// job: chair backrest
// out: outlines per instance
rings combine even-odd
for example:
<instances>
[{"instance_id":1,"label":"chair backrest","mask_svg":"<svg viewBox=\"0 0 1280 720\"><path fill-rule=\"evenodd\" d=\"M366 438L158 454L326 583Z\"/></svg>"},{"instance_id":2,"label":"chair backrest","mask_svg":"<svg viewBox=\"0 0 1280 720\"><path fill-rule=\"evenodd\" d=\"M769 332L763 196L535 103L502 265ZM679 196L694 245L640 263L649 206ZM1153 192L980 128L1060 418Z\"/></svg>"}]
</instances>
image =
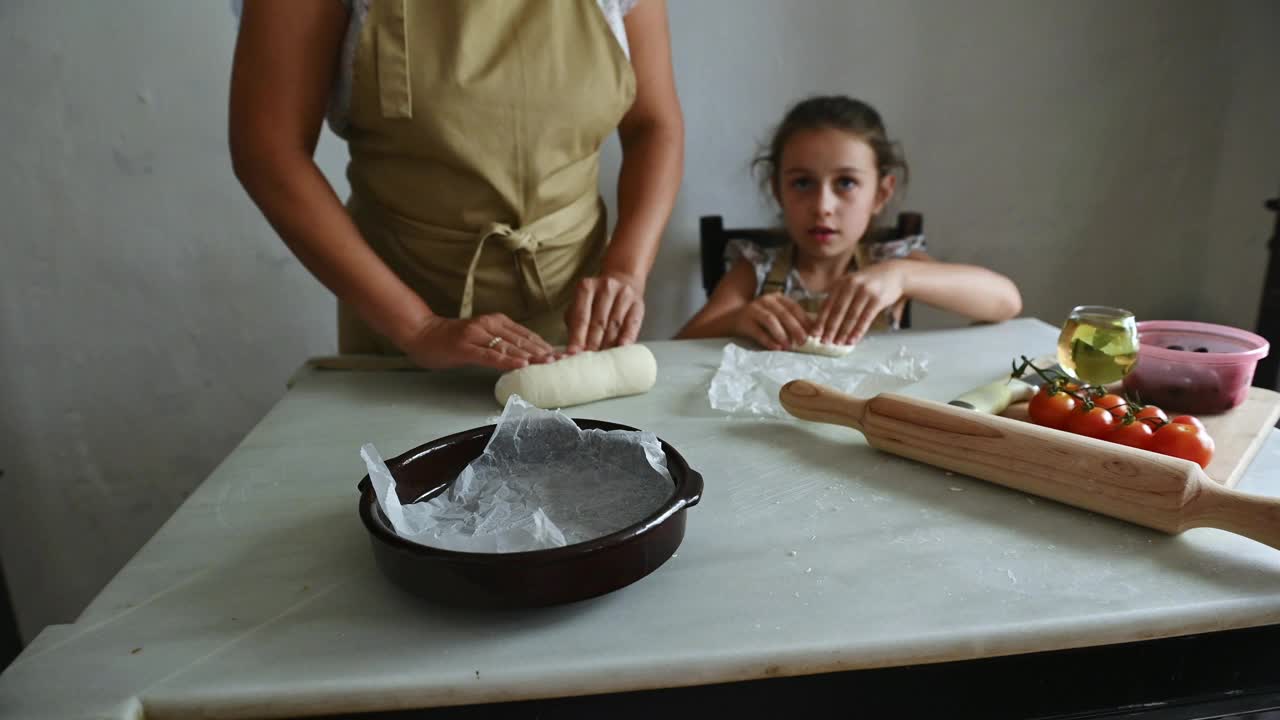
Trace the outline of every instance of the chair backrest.
<instances>
[{"instance_id":1,"label":"chair backrest","mask_svg":"<svg viewBox=\"0 0 1280 720\"><path fill-rule=\"evenodd\" d=\"M727 270L725 253L728 242L732 240L745 240L763 247L773 247L785 244L788 240L784 230L773 228L726 228L721 215L700 216L700 247L702 279L705 293L709 297ZM897 227L888 229L891 238L921 233L923 222L922 214L914 212L901 212L898 217ZM906 328L910 326L911 303L907 302L904 307L899 327Z\"/></svg>"},{"instance_id":2,"label":"chair backrest","mask_svg":"<svg viewBox=\"0 0 1280 720\"><path fill-rule=\"evenodd\" d=\"M750 228L726 229L721 215L700 217L700 242L702 278L705 291L708 298L727 270L725 256L727 245L731 239L746 240L762 247L775 247L785 244L788 240L785 232L780 229L764 228Z\"/></svg>"}]
</instances>

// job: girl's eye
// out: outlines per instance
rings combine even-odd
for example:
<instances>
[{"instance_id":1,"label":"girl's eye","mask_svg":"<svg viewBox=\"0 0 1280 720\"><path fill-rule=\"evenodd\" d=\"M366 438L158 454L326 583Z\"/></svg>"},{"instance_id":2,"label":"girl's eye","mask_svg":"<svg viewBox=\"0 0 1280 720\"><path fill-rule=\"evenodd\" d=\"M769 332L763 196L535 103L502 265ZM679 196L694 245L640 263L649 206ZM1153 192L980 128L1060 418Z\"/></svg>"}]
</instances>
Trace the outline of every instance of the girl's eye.
<instances>
[{"instance_id":1,"label":"girl's eye","mask_svg":"<svg viewBox=\"0 0 1280 720\"><path fill-rule=\"evenodd\" d=\"M857 186L857 181L850 177L841 177L836 181L836 185L839 190L846 191L851 190Z\"/></svg>"},{"instance_id":2,"label":"girl's eye","mask_svg":"<svg viewBox=\"0 0 1280 720\"><path fill-rule=\"evenodd\" d=\"M807 178L796 178L791 181L790 185L793 189L800 190L808 189L811 185L811 181Z\"/></svg>"}]
</instances>

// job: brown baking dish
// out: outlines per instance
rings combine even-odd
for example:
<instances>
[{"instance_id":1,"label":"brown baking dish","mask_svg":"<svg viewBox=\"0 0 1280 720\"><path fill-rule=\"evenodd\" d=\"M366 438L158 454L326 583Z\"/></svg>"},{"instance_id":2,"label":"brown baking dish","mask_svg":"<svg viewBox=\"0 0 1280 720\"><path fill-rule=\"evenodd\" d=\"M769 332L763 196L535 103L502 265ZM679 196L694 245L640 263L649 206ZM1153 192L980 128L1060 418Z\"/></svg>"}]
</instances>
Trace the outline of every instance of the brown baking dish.
<instances>
[{"instance_id":1,"label":"brown baking dish","mask_svg":"<svg viewBox=\"0 0 1280 720\"><path fill-rule=\"evenodd\" d=\"M397 536L381 510L367 474L360 482L359 514L370 536L376 563L387 577L407 591L436 602L471 607L535 607L553 605L599 596L636 582L663 564L677 550L685 533L685 509L698 503L703 490L703 480L670 444L660 440L674 485L674 493L657 511L638 523L603 537L563 547L514 553L468 553L428 547ZM492 424L431 441L387 461L401 503L427 500L446 490L468 463L480 455L496 427ZM636 430L631 427L604 421L573 419L581 429Z\"/></svg>"}]
</instances>

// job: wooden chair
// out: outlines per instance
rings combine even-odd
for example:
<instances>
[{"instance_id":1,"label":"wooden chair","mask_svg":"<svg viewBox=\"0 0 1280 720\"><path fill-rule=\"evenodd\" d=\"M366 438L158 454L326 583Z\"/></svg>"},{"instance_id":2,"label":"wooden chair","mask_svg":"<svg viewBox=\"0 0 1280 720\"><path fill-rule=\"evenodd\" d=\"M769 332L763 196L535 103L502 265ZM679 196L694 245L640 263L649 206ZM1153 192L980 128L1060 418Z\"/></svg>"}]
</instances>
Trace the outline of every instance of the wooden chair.
<instances>
[{"instance_id":1,"label":"wooden chair","mask_svg":"<svg viewBox=\"0 0 1280 720\"><path fill-rule=\"evenodd\" d=\"M780 246L788 241L784 231L772 228L726 228L721 215L700 216L700 250L702 279L705 293L709 297L727 270L725 254L727 244L732 240L744 240L765 248ZM920 233L923 225L922 214L911 212L901 212L898 217L897 227L886 230L887 238L897 238ZM909 300L904 306L899 328L905 329L910 326L911 304Z\"/></svg>"}]
</instances>

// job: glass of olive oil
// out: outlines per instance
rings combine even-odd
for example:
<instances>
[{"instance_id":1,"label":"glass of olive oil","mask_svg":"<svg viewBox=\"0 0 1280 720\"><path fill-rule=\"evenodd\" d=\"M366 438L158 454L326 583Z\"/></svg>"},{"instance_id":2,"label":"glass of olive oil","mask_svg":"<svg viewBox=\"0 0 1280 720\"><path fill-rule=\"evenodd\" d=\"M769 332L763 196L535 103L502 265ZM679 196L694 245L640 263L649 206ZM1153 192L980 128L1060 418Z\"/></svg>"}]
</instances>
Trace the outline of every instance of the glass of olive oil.
<instances>
[{"instance_id":1,"label":"glass of olive oil","mask_svg":"<svg viewBox=\"0 0 1280 720\"><path fill-rule=\"evenodd\" d=\"M1134 313L1123 309L1101 306L1078 306L1072 310L1064 324L1057 345L1058 358L1061 366L1078 379L1088 384L1103 385L1119 381L1133 369L1138 359L1139 342Z\"/></svg>"}]
</instances>

